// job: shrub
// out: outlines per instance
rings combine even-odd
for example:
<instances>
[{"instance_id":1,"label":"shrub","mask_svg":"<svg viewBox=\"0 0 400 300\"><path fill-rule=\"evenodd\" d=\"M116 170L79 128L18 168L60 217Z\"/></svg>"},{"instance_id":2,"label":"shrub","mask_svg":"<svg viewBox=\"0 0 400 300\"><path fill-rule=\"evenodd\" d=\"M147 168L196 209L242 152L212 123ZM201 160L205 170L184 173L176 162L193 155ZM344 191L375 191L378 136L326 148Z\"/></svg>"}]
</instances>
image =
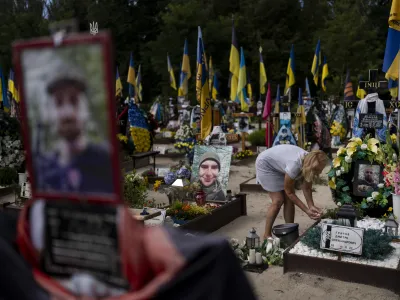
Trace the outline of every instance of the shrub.
<instances>
[{"instance_id":1,"label":"shrub","mask_svg":"<svg viewBox=\"0 0 400 300\"><path fill-rule=\"evenodd\" d=\"M125 175L124 180L124 189L123 191L124 199L128 206L135 208L141 208L146 205L147 193L147 180L133 171L133 172Z\"/></svg>"},{"instance_id":2,"label":"shrub","mask_svg":"<svg viewBox=\"0 0 400 300\"><path fill-rule=\"evenodd\" d=\"M248 135L247 139L252 145L253 146L265 146L266 144L266 138L265 140L266 130L264 129L260 130L258 130L253 132L249 135Z\"/></svg>"}]
</instances>

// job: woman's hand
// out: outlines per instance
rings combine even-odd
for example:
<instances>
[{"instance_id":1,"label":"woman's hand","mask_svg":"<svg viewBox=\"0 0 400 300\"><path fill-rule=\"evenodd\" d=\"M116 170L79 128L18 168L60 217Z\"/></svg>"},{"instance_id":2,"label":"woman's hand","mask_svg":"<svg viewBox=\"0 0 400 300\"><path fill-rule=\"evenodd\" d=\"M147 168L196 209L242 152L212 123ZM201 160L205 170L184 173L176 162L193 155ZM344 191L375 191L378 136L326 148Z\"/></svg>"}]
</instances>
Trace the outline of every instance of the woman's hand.
<instances>
[{"instance_id":1,"label":"woman's hand","mask_svg":"<svg viewBox=\"0 0 400 300\"><path fill-rule=\"evenodd\" d=\"M323 211L321 211L323 210L317 207L312 205L313 206L308 207L310 208L308 209L314 213L321 215Z\"/></svg>"},{"instance_id":2,"label":"woman's hand","mask_svg":"<svg viewBox=\"0 0 400 300\"><path fill-rule=\"evenodd\" d=\"M320 213L318 213L314 211L313 211L310 209L309 208L306 212L309 217L314 220L319 220L321 216Z\"/></svg>"}]
</instances>

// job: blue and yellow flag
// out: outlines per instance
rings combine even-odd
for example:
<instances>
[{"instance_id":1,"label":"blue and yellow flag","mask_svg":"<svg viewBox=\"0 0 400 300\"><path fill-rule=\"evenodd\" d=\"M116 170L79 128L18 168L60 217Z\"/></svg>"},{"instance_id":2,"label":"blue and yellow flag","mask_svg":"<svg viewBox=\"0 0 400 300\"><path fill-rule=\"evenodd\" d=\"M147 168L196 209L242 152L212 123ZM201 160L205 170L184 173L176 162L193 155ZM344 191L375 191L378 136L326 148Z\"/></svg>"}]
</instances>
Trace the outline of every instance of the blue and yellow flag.
<instances>
[{"instance_id":1,"label":"blue and yellow flag","mask_svg":"<svg viewBox=\"0 0 400 300\"><path fill-rule=\"evenodd\" d=\"M116 73L116 96L121 96L122 98L122 94L123 88L119 73L118 68L117 66Z\"/></svg>"},{"instance_id":2,"label":"blue and yellow flag","mask_svg":"<svg viewBox=\"0 0 400 300\"><path fill-rule=\"evenodd\" d=\"M313 78L315 85L318 85L319 72L319 68L321 64L321 50L320 41L319 39L316 47L312 65L311 72L313 74Z\"/></svg>"},{"instance_id":3,"label":"blue and yellow flag","mask_svg":"<svg viewBox=\"0 0 400 300\"><path fill-rule=\"evenodd\" d=\"M141 101L142 103L143 97L142 78L141 66L142 65L139 65L138 72L136 80L137 92L137 97L140 103Z\"/></svg>"},{"instance_id":4,"label":"blue and yellow flag","mask_svg":"<svg viewBox=\"0 0 400 300\"><path fill-rule=\"evenodd\" d=\"M291 86L293 86L295 83L295 62L294 49L294 45L292 45L289 59L287 69L286 76L285 91L285 95L287 95Z\"/></svg>"},{"instance_id":5,"label":"blue and yellow flag","mask_svg":"<svg viewBox=\"0 0 400 300\"><path fill-rule=\"evenodd\" d=\"M219 93L219 85L218 78L216 73L214 73L214 77L212 91L212 99L216 100Z\"/></svg>"},{"instance_id":6,"label":"blue and yellow flag","mask_svg":"<svg viewBox=\"0 0 400 300\"><path fill-rule=\"evenodd\" d=\"M209 62L209 68L208 66L209 74L209 91L212 91L214 75L214 70L212 61L212 57L210 55Z\"/></svg>"},{"instance_id":7,"label":"blue and yellow flag","mask_svg":"<svg viewBox=\"0 0 400 300\"><path fill-rule=\"evenodd\" d=\"M187 96L188 92L188 80L191 78L190 63L189 57L187 40L185 39L183 56L181 69L180 76L180 83L178 91L178 96L185 97Z\"/></svg>"},{"instance_id":8,"label":"blue and yellow flag","mask_svg":"<svg viewBox=\"0 0 400 300\"><path fill-rule=\"evenodd\" d=\"M241 46L241 50L240 54L241 54L239 75L237 99L239 99L241 106L241 111L246 112L250 111L249 110L247 99L247 94L246 90L247 82L247 76L244 53L243 49Z\"/></svg>"},{"instance_id":9,"label":"blue and yellow flag","mask_svg":"<svg viewBox=\"0 0 400 300\"><path fill-rule=\"evenodd\" d=\"M0 68L0 102L2 102L4 111L9 112L10 110L10 105L7 96L7 88L5 76L1 67Z\"/></svg>"},{"instance_id":10,"label":"blue and yellow flag","mask_svg":"<svg viewBox=\"0 0 400 300\"><path fill-rule=\"evenodd\" d=\"M300 147L304 147L305 138L304 134L306 133L300 129L301 126L306 124L306 118L304 105L302 93L302 89L300 88L299 87L298 100L298 105L296 119L295 132L298 133L298 146Z\"/></svg>"},{"instance_id":11,"label":"blue and yellow flag","mask_svg":"<svg viewBox=\"0 0 400 300\"><path fill-rule=\"evenodd\" d=\"M274 106L274 114L275 116L273 118L273 128L274 134L277 134L279 132L280 126L280 120L279 115L280 111L280 87L278 83L276 98ZM277 114L278 116L276 116Z\"/></svg>"},{"instance_id":12,"label":"blue and yellow flag","mask_svg":"<svg viewBox=\"0 0 400 300\"><path fill-rule=\"evenodd\" d=\"M231 47L230 56L229 60L230 64L229 70L231 74L230 79L230 99L233 101L239 102L238 98L237 100L238 90L239 73L240 69L240 60L239 49L236 36L235 29L234 25L232 20L232 40Z\"/></svg>"},{"instance_id":13,"label":"blue and yellow flag","mask_svg":"<svg viewBox=\"0 0 400 300\"><path fill-rule=\"evenodd\" d=\"M247 70L247 95L249 99L250 106L252 106L252 98L253 94L252 91L252 87L249 73Z\"/></svg>"},{"instance_id":14,"label":"blue and yellow flag","mask_svg":"<svg viewBox=\"0 0 400 300\"><path fill-rule=\"evenodd\" d=\"M8 83L8 91L11 95L11 100L16 102L19 103L19 92L18 92L15 80L15 74L12 69L10 69L10 73Z\"/></svg>"},{"instance_id":15,"label":"blue and yellow flag","mask_svg":"<svg viewBox=\"0 0 400 300\"><path fill-rule=\"evenodd\" d=\"M209 88L208 75L207 62L202 35L201 29L202 28L198 27L198 33L197 56L197 66L196 85L196 89L197 101L200 102L201 112L201 139L205 139L210 133L212 128L212 110L210 98L209 93Z\"/></svg>"},{"instance_id":16,"label":"blue and yellow flag","mask_svg":"<svg viewBox=\"0 0 400 300\"><path fill-rule=\"evenodd\" d=\"M386 73L386 79L390 78L394 80L399 79L399 61L400 29L400 0L393 0L392 4L388 24L389 22L389 27L387 39L384 59L382 71Z\"/></svg>"},{"instance_id":17,"label":"blue and yellow flag","mask_svg":"<svg viewBox=\"0 0 400 300\"><path fill-rule=\"evenodd\" d=\"M133 54L131 51L130 58L129 67L128 71L128 75L127 80L129 88L129 96L130 98L134 98L137 94L136 76L135 72L133 56Z\"/></svg>"},{"instance_id":18,"label":"blue and yellow flag","mask_svg":"<svg viewBox=\"0 0 400 300\"><path fill-rule=\"evenodd\" d=\"M322 71L321 85L324 92L326 92L326 79L329 75L329 71L327 61L325 56L324 59Z\"/></svg>"},{"instance_id":19,"label":"blue and yellow flag","mask_svg":"<svg viewBox=\"0 0 400 300\"><path fill-rule=\"evenodd\" d=\"M177 89L175 77L173 68L172 67L169 56L167 53L167 64L169 76L170 82L170 86L175 90Z\"/></svg>"},{"instance_id":20,"label":"blue and yellow flag","mask_svg":"<svg viewBox=\"0 0 400 300\"><path fill-rule=\"evenodd\" d=\"M353 87L350 77L350 73L348 69L345 82L344 95L344 100L354 100L354 96Z\"/></svg>"},{"instance_id":21,"label":"blue and yellow flag","mask_svg":"<svg viewBox=\"0 0 400 300\"><path fill-rule=\"evenodd\" d=\"M388 86L391 96L393 99L397 99L398 97L398 80L395 80L389 79Z\"/></svg>"},{"instance_id":22,"label":"blue and yellow flag","mask_svg":"<svg viewBox=\"0 0 400 300\"><path fill-rule=\"evenodd\" d=\"M261 45L259 49L260 57L260 94L265 94L266 92L265 86L267 82L267 76L265 66L263 61L262 52L262 48Z\"/></svg>"},{"instance_id":23,"label":"blue and yellow flag","mask_svg":"<svg viewBox=\"0 0 400 300\"><path fill-rule=\"evenodd\" d=\"M366 97L367 93L365 89L361 89L359 84L358 86L358 90L357 88L356 96L360 99L364 99ZM359 78L359 82L363 81L363 77L361 75ZM389 87L390 85L390 81L392 80L389 80ZM389 88L390 90L390 87Z\"/></svg>"}]
</instances>

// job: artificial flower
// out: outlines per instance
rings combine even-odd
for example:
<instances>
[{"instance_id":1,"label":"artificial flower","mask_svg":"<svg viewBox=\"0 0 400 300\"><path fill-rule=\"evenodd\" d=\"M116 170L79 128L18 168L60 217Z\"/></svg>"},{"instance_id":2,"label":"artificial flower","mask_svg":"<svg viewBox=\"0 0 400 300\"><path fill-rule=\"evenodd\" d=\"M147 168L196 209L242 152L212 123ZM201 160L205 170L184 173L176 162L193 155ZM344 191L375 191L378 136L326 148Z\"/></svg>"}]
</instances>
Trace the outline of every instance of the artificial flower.
<instances>
[{"instance_id":1,"label":"artificial flower","mask_svg":"<svg viewBox=\"0 0 400 300\"><path fill-rule=\"evenodd\" d=\"M372 197L368 197L367 199L367 203L368 201L369 203L373 201L375 199Z\"/></svg>"},{"instance_id":2,"label":"artificial flower","mask_svg":"<svg viewBox=\"0 0 400 300\"><path fill-rule=\"evenodd\" d=\"M372 138L368 140L368 149L372 152L376 154L378 151L378 146L376 145L380 142L377 139L373 138Z\"/></svg>"},{"instance_id":3,"label":"artificial flower","mask_svg":"<svg viewBox=\"0 0 400 300\"><path fill-rule=\"evenodd\" d=\"M361 139L357 137L354 137L350 139L350 142L354 142L358 145L362 145L362 143L363 143Z\"/></svg>"},{"instance_id":4,"label":"artificial flower","mask_svg":"<svg viewBox=\"0 0 400 300\"><path fill-rule=\"evenodd\" d=\"M346 146L347 150L346 149L347 156L351 157L357 150L358 144L355 142L351 142Z\"/></svg>"},{"instance_id":5,"label":"artificial flower","mask_svg":"<svg viewBox=\"0 0 400 300\"><path fill-rule=\"evenodd\" d=\"M344 167L341 167L340 170L342 174L346 171L345 170Z\"/></svg>"},{"instance_id":6,"label":"artificial flower","mask_svg":"<svg viewBox=\"0 0 400 300\"><path fill-rule=\"evenodd\" d=\"M342 160L340 157L336 157L333 161L333 167L336 168L340 167L341 163L341 159Z\"/></svg>"},{"instance_id":7,"label":"artificial flower","mask_svg":"<svg viewBox=\"0 0 400 300\"><path fill-rule=\"evenodd\" d=\"M379 183L378 186L378 188L384 188L384 184L383 183Z\"/></svg>"},{"instance_id":8,"label":"artificial flower","mask_svg":"<svg viewBox=\"0 0 400 300\"><path fill-rule=\"evenodd\" d=\"M331 189L335 190L336 188L336 179L337 178L333 177L329 180L328 184Z\"/></svg>"},{"instance_id":9,"label":"artificial flower","mask_svg":"<svg viewBox=\"0 0 400 300\"><path fill-rule=\"evenodd\" d=\"M341 171L339 170L336 171L336 175L338 178L341 174Z\"/></svg>"},{"instance_id":10,"label":"artificial flower","mask_svg":"<svg viewBox=\"0 0 400 300\"><path fill-rule=\"evenodd\" d=\"M362 144L361 146L361 150L367 150L368 149L368 145L366 144Z\"/></svg>"},{"instance_id":11,"label":"artificial flower","mask_svg":"<svg viewBox=\"0 0 400 300\"><path fill-rule=\"evenodd\" d=\"M351 163L352 161L352 160L351 156L347 156L346 155L345 160L347 163Z\"/></svg>"},{"instance_id":12,"label":"artificial flower","mask_svg":"<svg viewBox=\"0 0 400 300\"><path fill-rule=\"evenodd\" d=\"M393 210L392 206L391 208L390 206L388 209L389 212L392 212Z\"/></svg>"},{"instance_id":13,"label":"artificial flower","mask_svg":"<svg viewBox=\"0 0 400 300\"><path fill-rule=\"evenodd\" d=\"M337 156L344 155L346 152L346 148L342 147L339 147L338 151L337 152Z\"/></svg>"},{"instance_id":14,"label":"artificial flower","mask_svg":"<svg viewBox=\"0 0 400 300\"><path fill-rule=\"evenodd\" d=\"M393 144L395 144L397 142L397 138L396 134L392 134L390 137Z\"/></svg>"},{"instance_id":15,"label":"artificial flower","mask_svg":"<svg viewBox=\"0 0 400 300\"><path fill-rule=\"evenodd\" d=\"M378 192L372 192L371 196L373 199L377 199L377 197L381 194Z\"/></svg>"},{"instance_id":16,"label":"artificial flower","mask_svg":"<svg viewBox=\"0 0 400 300\"><path fill-rule=\"evenodd\" d=\"M341 202L337 202L337 206L339 207L343 205L342 204Z\"/></svg>"}]
</instances>

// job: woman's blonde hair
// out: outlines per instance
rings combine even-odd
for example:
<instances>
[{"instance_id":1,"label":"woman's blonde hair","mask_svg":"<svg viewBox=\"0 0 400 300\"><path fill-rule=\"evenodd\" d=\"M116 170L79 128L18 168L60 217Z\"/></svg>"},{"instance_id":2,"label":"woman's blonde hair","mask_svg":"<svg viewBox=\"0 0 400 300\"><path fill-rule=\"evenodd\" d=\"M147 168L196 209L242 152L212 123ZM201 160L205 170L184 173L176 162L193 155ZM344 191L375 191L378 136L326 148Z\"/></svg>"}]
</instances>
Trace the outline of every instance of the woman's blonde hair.
<instances>
[{"instance_id":1,"label":"woman's blonde hair","mask_svg":"<svg viewBox=\"0 0 400 300\"><path fill-rule=\"evenodd\" d=\"M326 165L328 161L328 157L327 156L323 151L319 150L316 150L309 153L303 158L303 162L302 173L304 180L308 182L312 182L317 178L319 174L315 174L318 168L321 164Z\"/></svg>"}]
</instances>

